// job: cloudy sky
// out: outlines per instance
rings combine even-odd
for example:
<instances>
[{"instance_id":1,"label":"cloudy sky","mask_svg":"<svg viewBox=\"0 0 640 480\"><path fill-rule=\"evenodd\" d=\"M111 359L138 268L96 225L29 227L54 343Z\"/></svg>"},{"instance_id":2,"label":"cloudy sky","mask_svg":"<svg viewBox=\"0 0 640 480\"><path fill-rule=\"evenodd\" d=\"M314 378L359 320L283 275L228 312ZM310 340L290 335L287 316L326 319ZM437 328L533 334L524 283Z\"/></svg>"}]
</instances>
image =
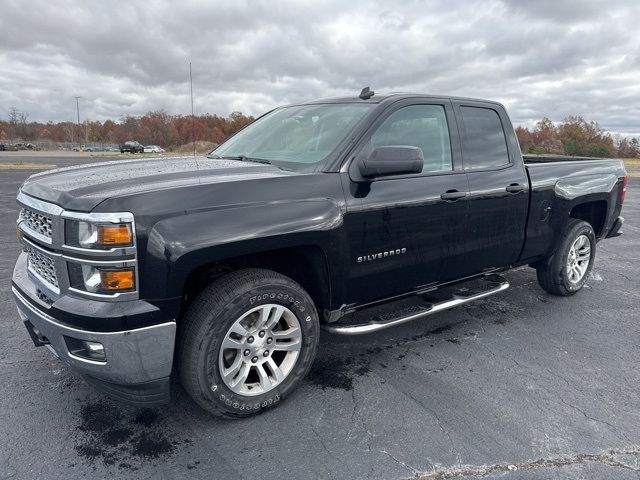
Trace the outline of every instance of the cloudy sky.
<instances>
[{"instance_id":1,"label":"cloudy sky","mask_svg":"<svg viewBox=\"0 0 640 480\"><path fill-rule=\"evenodd\" d=\"M12 106L28 113L30 120L75 120L75 95L81 96L81 119L104 119L162 109L170 113L189 113L188 61L192 62L197 113L227 114L235 110L255 115L281 104L360 91L367 84L377 91L408 91L499 99L506 104L515 123L527 124L546 115L557 121L569 114L580 114L614 132L640 134L640 0L499 0L465 1L445 0L364 2L359 0L267 1L170 1L3 0L0 6L0 117L5 117Z\"/></svg>"}]
</instances>

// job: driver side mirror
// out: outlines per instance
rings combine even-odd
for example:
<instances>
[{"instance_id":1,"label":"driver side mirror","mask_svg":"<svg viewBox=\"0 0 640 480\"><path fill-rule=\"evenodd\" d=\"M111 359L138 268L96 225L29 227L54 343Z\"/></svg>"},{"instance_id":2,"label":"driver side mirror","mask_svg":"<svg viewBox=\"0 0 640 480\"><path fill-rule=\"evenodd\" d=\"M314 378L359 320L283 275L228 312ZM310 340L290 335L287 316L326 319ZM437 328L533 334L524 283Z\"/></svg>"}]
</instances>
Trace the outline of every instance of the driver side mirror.
<instances>
[{"instance_id":1,"label":"driver side mirror","mask_svg":"<svg viewBox=\"0 0 640 480\"><path fill-rule=\"evenodd\" d=\"M349 169L351 179L355 182L361 183L373 181L375 178L387 176L406 174L416 174L422 171L424 162L422 150L420 148L411 146L398 146L394 145L377 147L368 155L363 152L354 159Z\"/></svg>"}]
</instances>

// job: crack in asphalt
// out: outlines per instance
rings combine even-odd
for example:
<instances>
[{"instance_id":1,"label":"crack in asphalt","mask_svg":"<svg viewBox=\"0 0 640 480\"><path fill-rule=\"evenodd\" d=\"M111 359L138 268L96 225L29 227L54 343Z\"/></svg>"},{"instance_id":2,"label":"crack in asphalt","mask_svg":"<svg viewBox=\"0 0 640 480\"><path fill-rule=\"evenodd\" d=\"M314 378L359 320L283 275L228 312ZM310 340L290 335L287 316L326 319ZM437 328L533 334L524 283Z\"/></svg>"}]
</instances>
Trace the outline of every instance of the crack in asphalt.
<instances>
[{"instance_id":1,"label":"crack in asphalt","mask_svg":"<svg viewBox=\"0 0 640 480\"><path fill-rule=\"evenodd\" d=\"M587 414L584 410L571 403L567 402L560 398L561 403L573 409L583 415L587 419L592 421L598 423L608 426L611 430L615 432L629 442L629 437L612 424L604 420L596 418L592 416Z\"/></svg>"},{"instance_id":2,"label":"crack in asphalt","mask_svg":"<svg viewBox=\"0 0 640 480\"><path fill-rule=\"evenodd\" d=\"M310 428L312 432L315 436L321 445L324 451L325 450L328 454L332 454L332 452L327 448L326 444L322 438L313 426L310 427Z\"/></svg>"},{"instance_id":3,"label":"crack in asphalt","mask_svg":"<svg viewBox=\"0 0 640 480\"><path fill-rule=\"evenodd\" d=\"M622 456L633 456L640 462L640 447L635 446L622 449L613 449L600 453L595 454L583 453L571 455L565 455L539 459L527 462L507 464L503 463L491 465L455 467L446 468L440 467L434 467L433 471L419 476L418 480L443 480L470 477L482 478L495 473L503 473L521 470L526 471L536 470L542 468L560 468L577 464L596 463L601 463L605 465L621 468L635 472L640 472L640 467L627 464L617 457Z\"/></svg>"},{"instance_id":4,"label":"crack in asphalt","mask_svg":"<svg viewBox=\"0 0 640 480\"><path fill-rule=\"evenodd\" d=\"M424 410L432 415L441 431L446 436L449 441L450 445L450 451L452 455L456 457L458 464L461 469L462 466L460 452L455 448L455 444L448 430L444 428L443 423L436 412L432 409L428 407L421 402L408 392L400 390L399 391L410 399Z\"/></svg>"},{"instance_id":5,"label":"crack in asphalt","mask_svg":"<svg viewBox=\"0 0 640 480\"><path fill-rule=\"evenodd\" d=\"M411 466L403 462L385 450L379 450L379 452L386 455L398 464L402 466L411 471L414 475L418 476L420 473L418 470Z\"/></svg>"}]
</instances>

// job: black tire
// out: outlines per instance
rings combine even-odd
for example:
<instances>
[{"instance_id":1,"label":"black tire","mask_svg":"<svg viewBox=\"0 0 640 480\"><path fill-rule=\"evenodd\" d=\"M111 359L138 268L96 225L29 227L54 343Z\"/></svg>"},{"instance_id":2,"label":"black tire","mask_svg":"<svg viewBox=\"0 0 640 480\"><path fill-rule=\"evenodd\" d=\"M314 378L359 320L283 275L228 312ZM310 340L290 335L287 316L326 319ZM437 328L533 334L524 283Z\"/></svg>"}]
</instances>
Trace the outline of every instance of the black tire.
<instances>
[{"instance_id":1,"label":"black tire","mask_svg":"<svg viewBox=\"0 0 640 480\"><path fill-rule=\"evenodd\" d=\"M205 288L189 307L180 327L178 342L178 369L182 384L189 395L205 410L219 417L236 418L254 415L279 404L297 387L308 372L315 357L320 331L318 314L313 301L303 288L288 277L272 271L260 269L247 269L228 274ZM232 391L221 378L218 361L221 346L227 332L238 318L251 309L264 304L278 304L286 306L295 316L299 323L302 334L301 348L295 364L281 383L270 391L254 396L241 395Z\"/></svg>"},{"instance_id":2,"label":"black tire","mask_svg":"<svg viewBox=\"0 0 640 480\"><path fill-rule=\"evenodd\" d=\"M576 219L570 219L565 229L565 231L554 254L550 257L536 266L538 283L543 289L552 294L562 296L569 296L578 292L584 285L593 266L596 253L596 238L592 226L588 223L584 221ZM567 261L570 249L573 244L580 235L585 235L588 239L590 243L590 254L588 266L586 271L580 280L576 282L571 281L567 272Z\"/></svg>"}]
</instances>

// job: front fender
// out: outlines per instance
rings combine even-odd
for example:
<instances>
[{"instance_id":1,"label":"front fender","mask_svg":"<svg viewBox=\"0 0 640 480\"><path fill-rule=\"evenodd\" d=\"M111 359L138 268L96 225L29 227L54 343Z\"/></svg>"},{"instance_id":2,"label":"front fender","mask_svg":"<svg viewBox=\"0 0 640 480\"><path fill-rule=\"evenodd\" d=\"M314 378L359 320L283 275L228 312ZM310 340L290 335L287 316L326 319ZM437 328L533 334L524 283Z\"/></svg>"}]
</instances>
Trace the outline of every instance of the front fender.
<instances>
[{"instance_id":1,"label":"front fender","mask_svg":"<svg viewBox=\"0 0 640 480\"><path fill-rule=\"evenodd\" d=\"M149 233L145 259L142 292L143 298L170 298L180 296L187 277L197 267L227 258L289 247L308 245L318 246L326 252L340 247L343 241L342 230L344 212L338 205L326 198L295 201L265 203L192 212L162 220L156 223Z\"/></svg>"}]
</instances>

